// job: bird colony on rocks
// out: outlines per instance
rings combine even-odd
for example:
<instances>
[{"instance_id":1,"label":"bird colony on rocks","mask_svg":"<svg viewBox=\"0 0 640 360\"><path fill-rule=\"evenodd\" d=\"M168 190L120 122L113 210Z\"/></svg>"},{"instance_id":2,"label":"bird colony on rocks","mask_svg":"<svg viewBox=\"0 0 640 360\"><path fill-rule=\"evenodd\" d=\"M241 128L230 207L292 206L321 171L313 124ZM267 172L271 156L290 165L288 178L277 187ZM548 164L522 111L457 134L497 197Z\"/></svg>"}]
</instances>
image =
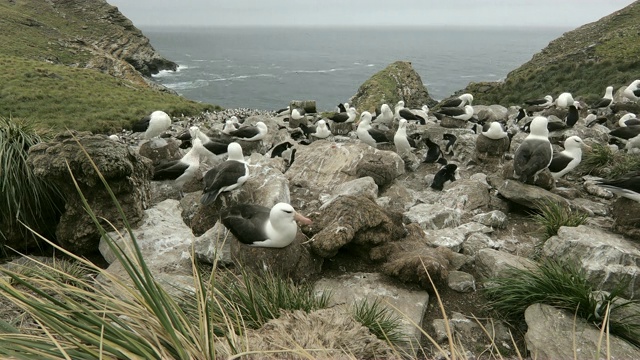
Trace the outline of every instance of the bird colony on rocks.
<instances>
[{"instance_id":1,"label":"bird colony on rocks","mask_svg":"<svg viewBox=\"0 0 640 360\"><path fill-rule=\"evenodd\" d=\"M333 112L319 113L306 102L294 101L279 111L236 109L167 121L168 115L158 110L133 127L133 131L109 137L145 152L174 144L177 151L165 158L154 158L154 183L175 189L164 197L180 200L185 221L197 237L214 230L231 235L233 255L254 267L288 267L288 275L303 277L318 271L323 259L334 257L344 247L356 248L370 262L378 262L382 273L430 289L421 263L431 258L429 274L440 274L440 285L455 268L456 255L471 256L483 278L495 275L482 267L487 258L504 251L518 253L522 250L514 239L495 238L493 233L508 226L510 205L535 209L542 198L587 213L593 220L590 226L624 222L622 218L611 219L607 201L618 196L624 198L624 208L640 209L640 169L630 169L628 173L607 179L578 173L580 163L596 144L614 152L638 154L640 143L640 125L637 119L640 79L614 93L612 86L605 88L602 100L589 106L569 92L526 100L521 106L473 105L472 93L445 99L431 109L424 104L379 103L375 111L360 111L347 103L340 103ZM631 236L639 237L638 222L628 221ZM630 285L629 296L640 289Z\"/></svg>"}]
</instances>

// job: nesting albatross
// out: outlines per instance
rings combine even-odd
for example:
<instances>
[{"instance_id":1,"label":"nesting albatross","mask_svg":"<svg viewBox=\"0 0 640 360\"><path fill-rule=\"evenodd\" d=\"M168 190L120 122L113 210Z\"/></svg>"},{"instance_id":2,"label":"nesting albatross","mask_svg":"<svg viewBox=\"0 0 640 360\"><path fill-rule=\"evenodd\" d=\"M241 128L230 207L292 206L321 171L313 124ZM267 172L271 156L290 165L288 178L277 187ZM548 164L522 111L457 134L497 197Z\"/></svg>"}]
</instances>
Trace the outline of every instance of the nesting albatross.
<instances>
[{"instance_id":1,"label":"nesting albatross","mask_svg":"<svg viewBox=\"0 0 640 360\"><path fill-rule=\"evenodd\" d=\"M278 203L270 209L266 207L252 204L242 204L231 207L224 211L221 215L221 221L235 237L240 242L247 245L258 247L281 248L288 246L293 242L296 236L298 227L295 220L305 224L311 224L311 220L296 212L292 206L286 203Z\"/></svg>"},{"instance_id":2,"label":"nesting albatross","mask_svg":"<svg viewBox=\"0 0 640 360\"><path fill-rule=\"evenodd\" d=\"M532 121L530 125L530 133L525 139L515 152L514 159L514 174L522 183L531 183L536 181L538 173L548 167L552 160L553 152L551 144L548 138L549 131L547 128L548 118L541 116L537 116Z\"/></svg>"},{"instance_id":3,"label":"nesting albatross","mask_svg":"<svg viewBox=\"0 0 640 360\"><path fill-rule=\"evenodd\" d=\"M575 168L580 164L582 156L582 150L583 142L579 136L571 136L564 141L564 150L554 155L552 160L549 165L549 169L553 177L557 179L561 177Z\"/></svg>"},{"instance_id":4,"label":"nesting albatross","mask_svg":"<svg viewBox=\"0 0 640 360\"><path fill-rule=\"evenodd\" d=\"M205 205L210 205L216 200L220 193L233 190L241 186L249 178L249 168L244 159L242 148L237 142L233 142L228 145L228 159L219 165L210 169L204 176L203 180L204 184L203 194L201 198L201 203Z\"/></svg>"}]
</instances>

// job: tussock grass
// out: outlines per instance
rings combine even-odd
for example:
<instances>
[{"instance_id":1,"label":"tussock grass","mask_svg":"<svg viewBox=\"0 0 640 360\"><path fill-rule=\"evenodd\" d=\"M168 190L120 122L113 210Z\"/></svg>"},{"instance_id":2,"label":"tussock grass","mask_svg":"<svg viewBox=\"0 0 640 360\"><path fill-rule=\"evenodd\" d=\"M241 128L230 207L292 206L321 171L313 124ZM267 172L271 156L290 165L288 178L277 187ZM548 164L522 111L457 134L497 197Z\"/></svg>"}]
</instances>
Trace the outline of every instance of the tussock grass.
<instances>
[{"instance_id":1,"label":"tussock grass","mask_svg":"<svg viewBox=\"0 0 640 360\"><path fill-rule=\"evenodd\" d=\"M557 234L558 230L563 226L576 227L586 222L588 214L578 211L571 210L568 206L549 200L541 200L536 203L536 207L539 212L532 214L532 218L533 222L540 226L541 231L546 239Z\"/></svg>"},{"instance_id":2,"label":"tussock grass","mask_svg":"<svg viewBox=\"0 0 640 360\"><path fill-rule=\"evenodd\" d=\"M584 153L580 164L578 170L586 174L591 174L596 176L616 178L633 171L640 169L640 155L630 153L623 151L619 151L615 152L605 144L593 144L592 151Z\"/></svg>"},{"instance_id":3,"label":"tussock grass","mask_svg":"<svg viewBox=\"0 0 640 360\"><path fill-rule=\"evenodd\" d=\"M498 313L514 323L522 323L524 319L524 312L531 305L538 303L550 305L573 313L600 328L608 327L609 331L635 345L640 347L640 314L624 317L614 316L633 304L639 304L637 300L628 301L619 297L623 288L623 285L610 293L597 292L588 281L584 272L580 267L574 264L564 264L557 261L547 259L541 263L537 270L527 270L512 268L503 276L491 279L490 286L485 289L485 294L489 300L489 306Z\"/></svg>"},{"instance_id":4,"label":"tussock grass","mask_svg":"<svg viewBox=\"0 0 640 360\"><path fill-rule=\"evenodd\" d=\"M406 339L401 329L402 324L400 318L392 313L390 309L386 307L377 299L371 302L365 299L354 304L351 312L356 320L369 329L369 331L379 339L388 341L388 342L397 346L405 343Z\"/></svg>"},{"instance_id":5,"label":"tussock grass","mask_svg":"<svg viewBox=\"0 0 640 360\"><path fill-rule=\"evenodd\" d=\"M27 163L28 150L32 146L49 139L49 132L39 129L34 121L11 117L0 117L0 195L0 233L7 232L7 236L14 233L29 240L33 238L32 233L27 230L19 223L23 223L47 235L53 235L54 229L51 225L59 215L58 205L60 201L60 192L54 185L35 176L33 170ZM0 241L4 239L0 236Z\"/></svg>"}]
</instances>

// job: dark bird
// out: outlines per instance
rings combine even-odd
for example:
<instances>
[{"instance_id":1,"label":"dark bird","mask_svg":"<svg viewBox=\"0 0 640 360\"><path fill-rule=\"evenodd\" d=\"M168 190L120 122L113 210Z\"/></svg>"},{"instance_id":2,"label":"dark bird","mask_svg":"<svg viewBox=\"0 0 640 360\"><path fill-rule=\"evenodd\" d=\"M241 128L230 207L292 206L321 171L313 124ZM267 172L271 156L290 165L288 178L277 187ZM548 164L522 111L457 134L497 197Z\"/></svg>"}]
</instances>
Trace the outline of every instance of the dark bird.
<instances>
[{"instance_id":1,"label":"dark bird","mask_svg":"<svg viewBox=\"0 0 640 360\"><path fill-rule=\"evenodd\" d=\"M524 183L531 183L536 181L538 173L548 167L552 160L553 152L551 144L548 138L549 131L547 127L548 118L537 115L532 121L530 126L531 132L517 149L514 156L514 173L519 180Z\"/></svg>"},{"instance_id":2,"label":"dark bird","mask_svg":"<svg viewBox=\"0 0 640 360\"><path fill-rule=\"evenodd\" d=\"M473 100L473 96L469 93L465 93L457 97L443 100L439 104L440 107L463 107L468 104L469 105L471 105Z\"/></svg>"},{"instance_id":3,"label":"dark bird","mask_svg":"<svg viewBox=\"0 0 640 360\"><path fill-rule=\"evenodd\" d=\"M447 161L444 157L444 155L439 146L439 145L432 141L430 138L426 137L425 140L427 147L427 153L423 162L424 163L438 163L443 165L447 165Z\"/></svg>"},{"instance_id":4,"label":"dark bird","mask_svg":"<svg viewBox=\"0 0 640 360\"><path fill-rule=\"evenodd\" d=\"M618 195L635 201L640 202L640 172L636 171L614 179L603 179L596 182L597 185L606 189Z\"/></svg>"},{"instance_id":5,"label":"dark bird","mask_svg":"<svg viewBox=\"0 0 640 360\"><path fill-rule=\"evenodd\" d=\"M550 107L553 103L553 98L551 95L547 95L543 98L524 100L524 104L531 106Z\"/></svg>"},{"instance_id":6,"label":"dark bird","mask_svg":"<svg viewBox=\"0 0 640 360\"><path fill-rule=\"evenodd\" d=\"M182 197L182 188L186 182L194 178L200 165L200 157L203 153L204 149L199 139L193 139L193 146L181 159L167 162L158 165L154 169L152 180L156 181L169 180L175 180L175 184L180 190L180 194Z\"/></svg>"},{"instance_id":7,"label":"dark bird","mask_svg":"<svg viewBox=\"0 0 640 360\"><path fill-rule=\"evenodd\" d=\"M445 153L449 155L453 154L452 153L452 150L454 145L457 140L457 137L453 134L446 133L444 134L443 135L443 140L444 140L448 141L445 147Z\"/></svg>"},{"instance_id":8,"label":"dark bird","mask_svg":"<svg viewBox=\"0 0 640 360\"><path fill-rule=\"evenodd\" d=\"M574 102L574 104L570 105L568 111L566 119L566 125L569 127L573 127L579 119L579 115L578 108L579 104L578 102Z\"/></svg>"},{"instance_id":9,"label":"dark bird","mask_svg":"<svg viewBox=\"0 0 640 360\"><path fill-rule=\"evenodd\" d=\"M231 191L241 186L249 178L249 169L244 159L242 148L238 143L233 142L228 145L228 159L217 166L213 167L203 177L204 187L203 194L201 198L201 203L205 205L210 205L216 200L220 193L227 191Z\"/></svg>"},{"instance_id":10,"label":"dark bird","mask_svg":"<svg viewBox=\"0 0 640 360\"><path fill-rule=\"evenodd\" d=\"M271 151L271 158L279 157L283 157L282 153L295 145L288 141L285 141L273 147Z\"/></svg>"},{"instance_id":11,"label":"dark bird","mask_svg":"<svg viewBox=\"0 0 640 360\"><path fill-rule=\"evenodd\" d=\"M255 126L245 126L233 131L229 131L229 135L246 141L256 141L261 140L267 135L268 129L266 125L262 121L258 121Z\"/></svg>"},{"instance_id":12,"label":"dark bird","mask_svg":"<svg viewBox=\"0 0 640 360\"><path fill-rule=\"evenodd\" d=\"M343 103L339 103L338 106L338 112L346 112L347 110L347 109L344 105Z\"/></svg>"},{"instance_id":13,"label":"dark bird","mask_svg":"<svg viewBox=\"0 0 640 360\"><path fill-rule=\"evenodd\" d=\"M517 122L526 117L527 115L527 113L525 109L524 108L520 108L518 111L518 113L515 119L515 122Z\"/></svg>"},{"instance_id":14,"label":"dark bird","mask_svg":"<svg viewBox=\"0 0 640 360\"><path fill-rule=\"evenodd\" d=\"M453 164L447 164L442 167L435 175L430 187L435 190L442 191L444 186L448 182L452 182L456 180L455 173L457 169L457 165Z\"/></svg>"},{"instance_id":15,"label":"dark bird","mask_svg":"<svg viewBox=\"0 0 640 360\"><path fill-rule=\"evenodd\" d=\"M395 107L395 117L398 119L405 119L408 121L417 121L422 125L426 124L426 120L409 109L405 108L405 104L402 100L397 103Z\"/></svg>"},{"instance_id":16,"label":"dark bird","mask_svg":"<svg viewBox=\"0 0 640 360\"><path fill-rule=\"evenodd\" d=\"M606 87L606 88L604 97L599 100L598 102L591 106L591 109L602 109L609 108L609 107L613 102L613 87L611 86Z\"/></svg>"},{"instance_id":17,"label":"dark bird","mask_svg":"<svg viewBox=\"0 0 640 360\"><path fill-rule=\"evenodd\" d=\"M462 108L454 107L444 107L433 113L440 121L444 116L450 117L456 119L465 120L469 120L473 117L474 111L472 105L466 105Z\"/></svg>"},{"instance_id":18,"label":"dark bird","mask_svg":"<svg viewBox=\"0 0 640 360\"><path fill-rule=\"evenodd\" d=\"M623 139L628 140L637 136L640 134L640 125L631 125L633 126L620 127L613 130L609 133L610 136L614 136Z\"/></svg>"},{"instance_id":19,"label":"dark bird","mask_svg":"<svg viewBox=\"0 0 640 360\"><path fill-rule=\"evenodd\" d=\"M561 152L554 154L551 162L548 167L553 177L557 179L561 177L575 168L580 164L582 156L582 147L584 144L580 137L576 136L571 136L565 140L564 145L565 149Z\"/></svg>"},{"instance_id":20,"label":"dark bird","mask_svg":"<svg viewBox=\"0 0 640 360\"><path fill-rule=\"evenodd\" d=\"M234 236L238 241L244 244L257 247L282 248L291 244L294 240L296 236L298 228L296 221L306 224L312 224L311 220L296 212L291 205L284 203L279 203L270 208L252 204L240 204L229 208L223 211L220 218L223 224Z\"/></svg>"}]
</instances>

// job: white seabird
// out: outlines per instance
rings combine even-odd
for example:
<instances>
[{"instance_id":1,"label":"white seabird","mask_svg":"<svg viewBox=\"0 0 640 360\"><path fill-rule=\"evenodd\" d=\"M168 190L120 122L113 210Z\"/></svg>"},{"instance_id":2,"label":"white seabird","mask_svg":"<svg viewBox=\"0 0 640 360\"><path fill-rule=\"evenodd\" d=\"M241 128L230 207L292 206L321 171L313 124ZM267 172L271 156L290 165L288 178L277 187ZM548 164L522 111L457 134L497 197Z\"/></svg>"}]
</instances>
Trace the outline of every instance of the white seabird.
<instances>
[{"instance_id":1,"label":"white seabird","mask_svg":"<svg viewBox=\"0 0 640 360\"><path fill-rule=\"evenodd\" d=\"M636 114L632 113L629 113L624 115L619 119L618 123L620 127L625 127L635 125L640 125L640 119L637 119Z\"/></svg>"},{"instance_id":2,"label":"white seabird","mask_svg":"<svg viewBox=\"0 0 640 360\"><path fill-rule=\"evenodd\" d=\"M580 137L576 136L571 136L564 141L564 151L554 154L551 162L548 167L553 177L557 179L561 177L575 168L580 164L582 156L582 147L584 144Z\"/></svg>"},{"instance_id":3,"label":"white seabird","mask_svg":"<svg viewBox=\"0 0 640 360\"><path fill-rule=\"evenodd\" d=\"M446 99L439 103L440 107L463 107L466 105L472 105L473 97L473 95L469 93L466 93L461 95L456 98Z\"/></svg>"},{"instance_id":4,"label":"white seabird","mask_svg":"<svg viewBox=\"0 0 640 360\"><path fill-rule=\"evenodd\" d=\"M553 150L550 142L548 138L549 131L547 128L548 118L541 116L536 116L532 121L530 125L530 133L525 139L515 152L514 159L514 174L521 182L528 183L535 182L537 178L537 174L549 166L553 157Z\"/></svg>"},{"instance_id":5,"label":"white seabird","mask_svg":"<svg viewBox=\"0 0 640 360\"><path fill-rule=\"evenodd\" d=\"M393 124L394 114L388 104L384 103L381 106L381 113L371 122L374 124L379 124L387 126L389 128L391 128L392 124Z\"/></svg>"},{"instance_id":6,"label":"white seabird","mask_svg":"<svg viewBox=\"0 0 640 360\"><path fill-rule=\"evenodd\" d=\"M294 240L296 236L298 228L296 220L306 224L312 224L311 220L296 212L292 206L286 203L278 203L270 209L263 206L251 204L240 204L227 209L221 215L221 220L238 241L244 244L257 247L282 248L291 244Z\"/></svg>"},{"instance_id":7,"label":"white seabird","mask_svg":"<svg viewBox=\"0 0 640 360\"><path fill-rule=\"evenodd\" d=\"M406 127L408 121L404 119L400 119L399 122L398 128L394 136L394 143L396 147L396 151L401 157L407 154L411 153L412 149L416 147L415 141L407 136Z\"/></svg>"},{"instance_id":8,"label":"white seabird","mask_svg":"<svg viewBox=\"0 0 640 360\"><path fill-rule=\"evenodd\" d=\"M154 168L152 180L156 181L169 180L175 180L175 185L180 190L180 194L182 197L182 188L186 182L194 178L200 165L200 156L204 154L205 149L203 148L200 140L196 138L192 143L192 148L180 159L160 164Z\"/></svg>"},{"instance_id":9,"label":"white seabird","mask_svg":"<svg viewBox=\"0 0 640 360\"><path fill-rule=\"evenodd\" d=\"M553 98L551 95L547 95L543 98L539 99L534 99L526 100L523 102L527 105L534 106L538 106L544 108L550 107L553 103Z\"/></svg>"},{"instance_id":10,"label":"white seabird","mask_svg":"<svg viewBox=\"0 0 640 360\"><path fill-rule=\"evenodd\" d=\"M569 105L570 105L574 104L575 100L573 98L571 93L566 92L561 94L557 97L557 98L555 102L557 108L565 109L569 107Z\"/></svg>"},{"instance_id":11,"label":"white seabird","mask_svg":"<svg viewBox=\"0 0 640 360\"><path fill-rule=\"evenodd\" d=\"M609 108L609 107L613 102L613 86L608 86L606 88L604 97L602 98L595 104L590 108L594 109L604 109Z\"/></svg>"},{"instance_id":12,"label":"white seabird","mask_svg":"<svg viewBox=\"0 0 640 360\"><path fill-rule=\"evenodd\" d=\"M267 126L262 121L258 121L255 126L245 126L238 129L229 133L229 135L245 141L258 141L264 139L268 132Z\"/></svg>"},{"instance_id":13,"label":"white seabird","mask_svg":"<svg viewBox=\"0 0 640 360\"><path fill-rule=\"evenodd\" d=\"M627 86L623 92L623 96L630 100L635 102L636 101L640 98L640 80L634 80L631 84Z\"/></svg>"},{"instance_id":14,"label":"white seabird","mask_svg":"<svg viewBox=\"0 0 640 360\"><path fill-rule=\"evenodd\" d=\"M351 107L346 109L346 112L342 112L332 115L334 116L329 117L329 119L337 123L351 123L355 121L357 113L355 107Z\"/></svg>"},{"instance_id":15,"label":"white seabird","mask_svg":"<svg viewBox=\"0 0 640 360\"><path fill-rule=\"evenodd\" d=\"M134 132L144 132L144 139L151 139L160 135L170 127L171 123L171 118L168 114L163 111L153 111L150 115L146 116L142 119L133 125L132 130Z\"/></svg>"},{"instance_id":16,"label":"white seabird","mask_svg":"<svg viewBox=\"0 0 640 360\"><path fill-rule=\"evenodd\" d=\"M441 117L444 115L456 119L465 120L469 120L473 117L474 111L473 107L470 105L466 105L462 108L456 107L447 107L441 108L436 112L434 112L434 115L437 114L436 117L440 116Z\"/></svg>"},{"instance_id":17,"label":"white seabird","mask_svg":"<svg viewBox=\"0 0 640 360\"><path fill-rule=\"evenodd\" d=\"M384 143L389 142L389 140L384 132L380 130L372 128L371 124L371 120L372 116L368 111L364 111L361 115L356 132L359 139L369 145L375 148L378 143Z\"/></svg>"},{"instance_id":18,"label":"white seabird","mask_svg":"<svg viewBox=\"0 0 640 360\"><path fill-rule=\"evenodd\" d=\"M220 193L233 190L241 186L249 177L249 168L244 159L242 148L237 142L233 142L228 145L228 159L217 166L213 167L203 177L204 187L203 194L201 198L201 203L205 205L210 205L216 200Z\"/></svg>"},{"instance_id":19,"label":"white seabird","mask_svg":"<svg viewBox=\"0 0 640 360\"><path fill-rule=\"evenodd\" d=\"M313 136L317 138L324 139L330 136L331 134L330 130L329 130L325 121L325 120L320 119L316 124L316 128L314 133L311 133L311 136Z\"/></svg>"}]
</instances>

